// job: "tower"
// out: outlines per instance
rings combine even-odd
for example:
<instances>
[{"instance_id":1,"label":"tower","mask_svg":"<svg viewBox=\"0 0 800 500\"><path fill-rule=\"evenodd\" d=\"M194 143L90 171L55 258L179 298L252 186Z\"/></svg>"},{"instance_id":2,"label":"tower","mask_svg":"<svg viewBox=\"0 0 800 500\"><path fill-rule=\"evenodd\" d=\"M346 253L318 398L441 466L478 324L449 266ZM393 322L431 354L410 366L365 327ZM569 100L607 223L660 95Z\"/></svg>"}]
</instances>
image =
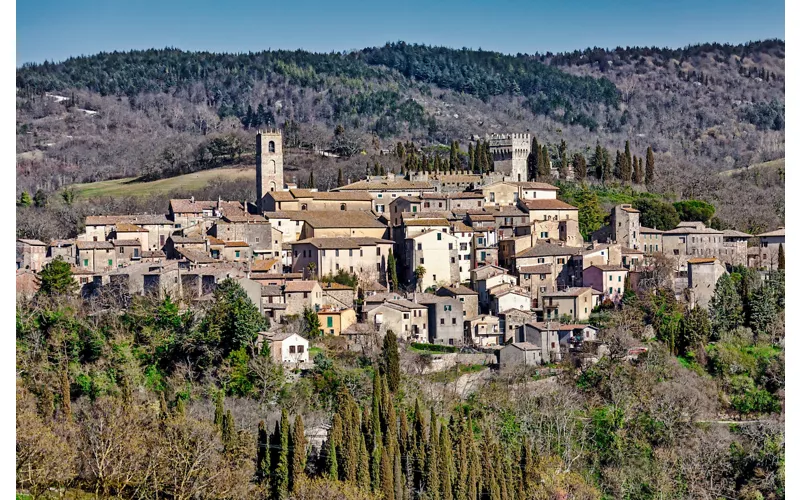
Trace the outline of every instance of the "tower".
<instances>
[{"instance_id":1,"label":"tower","mask_svg":"<svg viewBox=\"0 0 800 500\"><path fill-rule=\"evenodd\" d=\"M263 210L262 206L264 197L268 192L275 191L280 191L284 189L283 170L282 135L281 131L274 129L268 130L259 130L256 137L256 186L257 202L259 210Z\"/></svg>"},{"instance_id":2,"label":"tower","mask_svg":"<svg viewBox=\"0 0 800 500\"><path fill-rule=\"evenodd\" d=\"M508 180L515 182L528 182L528 174L527 162L531 147L531 138L529 133L513 133L511 134L492 134L489 139L489 148L494 160L495 171L502 174Z\"/></svg>"},{"instance_id":3,"label":"tower","mask_svg":"<svg viewBox=\"0 0 800 500\"><path fill-rule=\"evenodd\" d=\"M610 221L613 240L628 248L636 249L640 249L640 212L632 207L630 204L622 204L614 207L611 213Z\"/></svg>"}]
</instances>

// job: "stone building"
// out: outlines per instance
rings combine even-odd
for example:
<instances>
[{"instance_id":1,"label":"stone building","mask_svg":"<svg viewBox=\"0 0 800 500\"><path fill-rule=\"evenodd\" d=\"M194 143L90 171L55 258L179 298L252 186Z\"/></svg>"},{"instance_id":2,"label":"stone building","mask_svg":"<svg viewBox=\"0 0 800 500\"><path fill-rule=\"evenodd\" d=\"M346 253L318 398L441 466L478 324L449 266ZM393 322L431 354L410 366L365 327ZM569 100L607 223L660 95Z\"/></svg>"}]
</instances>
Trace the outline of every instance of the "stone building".
<instances>
[{"instance_id":1,"label":"stone building","mask_svg":"<svg viewBox=\"0 0 800 500\"><path fill-rule=\"evenodd\" d=\"M597 291L590 287L576 287L563 290L545 293L542 297L542 307L545 319L551 319L556 320L565 315L570 317L575 321L587 321L592 311L600 302L601 292Z\"/></svg>"},{"instance_id":2,"label":"stone building","mask_svg":"<svg viewBox=\"0 0 800 500\"><path fill-rule=\"evenodd\" d=\"M491 134L489 137L489 151L493 158L495 172L500 173L511 181L524 182L528 182L528 159L531 149L531 136L527 133L514 133L510 134Z\"/></svg>"},{"instance_id":3,"label":"stone building","mask_svg":"<svg viewBox=\"0 0 800 500\"><path fill-rule=\"evenodd\" d=\"M16 243L16 261L18 270L30 270L34 272L39 272L44 267L47 253L47 245L41 241L33 239L18 239Z\"/></svg>"},{"instance_id":4,"label":"stone building","mask_svg":"<svg viewBox=\"0 0 800 500\"><path fill-rule=\"evenodd\" d=\"M315 309L322 304L322 289L317 281L309 281L304 280L300 281L291 281L287 282L283 285L284 299L287 306L285 312L286 315L302 314L304 308L309 307Z\"/></svg>"},{"instance_id":5,"label":"stone building","mask_svg":"<svg viewBox=\"0 0 800 500\"><path fill-rule=\"evenodd\" d=\"M116 251L114 246L111 242L103 241L77 241L77 257L78 266L85 270L88 270L97 273L112 270L116 267Z\"/></svg>"},{"instance_id":6,"label":"stone building","mask_svg":"<svg viewBox=\"0 0 800 500\"><path fill-rule=\"evenodd\" d=\"M723 262L731 266L743 265L747 265L747 257L748 241L753 237L750 234L734 230L723 230L723 246L720 257Z\"/></svg>"},{"instance_id":7,"label":"stone building","mask_svg":"<svg viewBox=\"0 0 800 500\"><path fill-rule=\"evenodd\" d=\"M778 259L779 249L782 244L784 255L786 255L785 228L780 228L774 231L763 233L756 236L759 238L759 267L763 267L769 269L777 269L778 265Z\"/></svg>"},{"instance_id":8,"label":"stone building","mask_svg":"<svg viewBox=\"0 0 800 500\"><path fill-rule=\"evenodd\" d=\"M687 260L688 270L688 289L691 295L690 298L691 303L707 309L710 302L713 296L717 281L726 271L724 266L717 258L693 258Z\"/></svg>"},{"instance_id":9,"label":"stone building","mask_svg":"<svg viewBox=\"0 0 800 500\"><path fill-rule=\"evenodd\" d=\"M304 272L309 276L314 275L319 276L334 275L340 270L356 274L365 279L386 283L387 262L389 254L394 244L391 240L369 237L346 237L318 238L314 237L298 241L292 243L292 272Z\"/></svg>"},{"instance_id":10,"label":"stone building","mask_svg":"<svg viewBox=\"0 0 800 500\"><path fill-rule=\"evenodd\" d=\"M442 297L430 294L417 294L416 298L418 303L428 308L428 341L433 344L452 345L457 346L463 344L464 334L464 323L463 304L458 300L452 297Z\"/></svg>"},{"instance_id":11,"label":"stone building","mask_svg":"<svg viewBox=\"0 0 800 500\"><path fill-rule=\"evenodd\" d=\"M441 287L436 291L436 295L446 297L451 297L460 301L463 305L463 311L465 319L473 318L478 316L479 308L478 293L475 291L465 286L459 285L452 285L450 286Z\"/></svg>"},{"instance_id":12,"label":"stone building","mask_svg":"<svg viewBox=\"0 0 800 500\"><path fill-rule=\"evenodd\" d=\"M400 298L394 298L372 305L365 306L367 321L382 336L391 329L400 340L407 340L415 342L428 342L428 307L424 305Z\"/></svg>"},{"instance_id":13,"label":"stone building","mask_svg":"<svg viewBox=\"0 0 800 500\"><path fill-rule=\"evenodd\" d=\"M687 271L687 260L693 258L719 258L722 253L724 232L707 228L702 222L681 222L675 229L662 233L662 237L664 253L676 259L678 267L678 271L683 272Z\"/></svg>"},{"instance_id":14,"label":"stone building","mask_svg":"<svg viewBox=\"0 0 800 500\"><path fill-rule=\"evenodd\" d=\"M465 328L467 332L467 341L475 346L482 347L488 347L504 344L504 336L499 327L499 318L490 314L485 314L469 319L465 322Z\"/></svg>"},{"instance_id":15,"label":"stone building","mask_svg":"<svg viewBox=\"0 0 800 500\"><path fill-rule=\"evenodd\" d=\"M448 285L460 282L460 276L458 263L459 249L457 238L443 231L429 231L406 239L404 242L402 263L405 274L405 280L409 282L416 282L415 271L418 267L425 268L425 273L417 286L418 290L423 291L432 286L443 284Z\"/></svg>"},{"instance_id":16,"label":"stone building","mask_svg":"<svg viewBox=\"0 0 800 500\"><path fill-rule=\"evenodd\" d=\"M336 211L372 210L372 197L366 192L361 191L345 192L320 192L315 189L291 189L287 191L276 191L266 193L262 201L263 211L321 210Z\"/></svg>"},{"instance_id":17,"label":"stone building","mask_svg":"<svg viewBox=\"0 0 800 500\"><path fill-rule=\"evenodd\" d=\"M264 211L264 199L268 192L282 191L284 187L282 140L282 133L277 129L258 131L256 138L256 188L257 204L260 211Z\"/></svg>"}]
</instances>

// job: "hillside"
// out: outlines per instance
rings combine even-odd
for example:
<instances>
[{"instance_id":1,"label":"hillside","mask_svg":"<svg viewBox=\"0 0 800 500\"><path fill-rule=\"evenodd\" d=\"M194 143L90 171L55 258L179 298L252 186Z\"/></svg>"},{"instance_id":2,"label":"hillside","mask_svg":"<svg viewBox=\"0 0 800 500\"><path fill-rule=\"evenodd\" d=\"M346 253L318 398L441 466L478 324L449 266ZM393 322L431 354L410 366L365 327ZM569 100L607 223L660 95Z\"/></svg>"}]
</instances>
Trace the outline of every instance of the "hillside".
<instances>
[{"instance_id":1,"label":"hillside","mask_svg":"<svg viewBox=\"0 0 800 500\"><path fill-rule=\"evenodd\" d=\"M718 192L741 192L742 184L705 186L708 174L783 157L784 51L783 41L771 40L735 46L708 44L677 49L640 48L594 49L561 54L507 55L493 52L395 43L348 53L315 54L303 51L269 51L233 55L171 49L106 53L70 59L56 64L27 65L17 70L17 190L54 192L66 185L145 175L149 179L229 165L253 153L255 128L275 124L285 128L287 147L336 148L346 155L363 149L366 154L320 164L308 158L298 163L297 179L302 180L309 169L330 180L341 167L347 177L358 177L398 140L412 140L418 145L446 144L457 139L464 147L473 134L528 130L553 151L563 138L570 154L582 151L587 158L597 142L613 151L630 139L633 153L641 157L648 146L654 147L659 179L651 189L678 197L703 197L716 202ZM782 204L783 186L770 186L754 197L755 213L764 212L757 225L774 226L784 217L773 208ZM719 207L730 225L746 229L735 208ZM335 142L334 129L339 125L345 132Z\"/></svg>"}]
</instances>

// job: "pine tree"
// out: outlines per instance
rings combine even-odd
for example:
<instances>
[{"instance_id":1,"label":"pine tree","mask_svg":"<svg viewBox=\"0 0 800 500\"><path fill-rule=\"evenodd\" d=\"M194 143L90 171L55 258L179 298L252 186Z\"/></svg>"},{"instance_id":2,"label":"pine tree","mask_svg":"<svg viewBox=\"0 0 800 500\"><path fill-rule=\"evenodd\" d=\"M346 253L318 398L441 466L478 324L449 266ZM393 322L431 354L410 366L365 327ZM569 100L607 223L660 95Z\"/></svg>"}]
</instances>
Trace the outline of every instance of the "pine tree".
<instances>
[{"instance_id":1,"label":"pine tree","mask_svg":"<svg viewBox=\"0 0 800 500\"><path fill-rule=\"evenodd\" d=\"M44 208L47 204L47 196L43 190L38 189L35 194L33 198L33 203L35 207L40 208Z\"/></svg>"},{"instance_id":2,"label":"pine tree","mask_svg":"<svg viewBox=\"0 0 800 500\"><path fill-rule=\"evenodd\" d=\"M733 330L742 324L743 320L743 306L741 296L737 291L733 281L728 273L724 273L717 281L713 295L709 305L709 309L711 314L711 321L712 331L715 339L719 339L723 334Z\"/></svg>"},{"instance_id":3,"label":"pine tree","mask_svg":"<svg viewBox=\"0 0 800 500\"><path fill-rule=\"evenodd\" d=\"M256 466L256 480L258 483L262 483L268 480L270 467L270 453L268 437L265 423L263 420L259 422L258 429L257 445Z\"/></svg>"},{"instance_id":4,"label":"pine tree","mask_svg":"<svg viewBox=\"0 0 800 500\"><path fill-rule=\"evenodd\" d=\"M387 261L387 265L389 276L389 290L394 291L398 290L398 284L397 267L396 260L391 249L390 248L389 255Z\"/></svg>"},{"instance_id":5,"label":"pine tree","mask_svg":"<svg viewBox=\"0 0 800 500\"><path fill-rule=\"evenodd\" d=\"M382 371L385 375L389 390L393 393L398 391L400 380L399 356L397 338L391 328L384 337L382 355Z\"/></svg>"},{"instance_id":6,"label":"pine tree","mask_svg":"<svg viewBox=\"0 0 800 500\"><path fill-rule=\"evenodd\" d=\"M573 156L573 165L574 177L576 181L582 181L586 179L587 175L587 165L585 157L580 153L575 153Z\"/></svg>"},{"instance_id":7,"label":"pine tree","mask_svg":"<svg viewBox=\"0 0 800 500\"><path fill-rule=\"evenodd\" d=\"M785 270L785 251L782 243L780 243L778 249L778 260L777 269L780 270Z\"/></svg>"},{"instance_id":8,"label":"pine tree","mask_svg":"<svg viewBox=\"0 0 800 500\"><path fill-rule=\"evenodd\" d=\"M338 172L337 181L337 187L340 187L345 185L342 168L339 168Z\"/></svg>"},{"instance_id":9,"label":"pine tree","mask_svg":"<svg viewBox=\"0 0 800 500\"><path fill-rule=\"evenodd\" d=\"M29 194L25 191L24 190L21 194L19 199L17 203L17 206L24 207L30 207L32 203L32 200Z\"/></svg>"},{"instance_id":10,"label":"pine tree","mask_svg":"<svg viewBox=\"0 0 800 500\"><path fill-rule=\"evenodd\" d=\"M775 319L778 313L775 295L771 286L763 284L754 291L749 302L749 325L756 336L766 333L769 326Z\"/></svg>"},{"instance_id":11,"label":"pine tree","mask_svg":"<svg viewBox=\"0 0 800 500\"><path fill-rule=\"evenodd\" d=\"M645 183L648 187L651 186L655 179L654 162L654 157L652 147L648 147L646 154L645 177Z\"/></svg>"},{"instance_id":12,"label":"pine tree","mask_svg":"<svg viewBox=\"0 0 800 500\"><path fill-rule=\"evenodd\" d=\"M305 471L306 459L307 454L306 449L307 444L302 417L298 414L296 417L290 438L290 450L291 454L289 484L289 490L293 492L299 483Z\"/></svg>"}]
</instances>

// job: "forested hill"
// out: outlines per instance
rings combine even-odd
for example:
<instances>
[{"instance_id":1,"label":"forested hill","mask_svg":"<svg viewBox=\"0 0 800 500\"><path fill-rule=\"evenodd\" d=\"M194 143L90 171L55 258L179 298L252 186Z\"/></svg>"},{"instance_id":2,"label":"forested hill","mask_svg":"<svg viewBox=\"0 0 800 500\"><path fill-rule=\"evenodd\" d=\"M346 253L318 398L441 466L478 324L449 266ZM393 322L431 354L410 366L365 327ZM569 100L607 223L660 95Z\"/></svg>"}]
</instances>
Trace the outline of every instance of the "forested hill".
<instances>
[{"instance_id":1,"label":"forested hill","mask_svg":"<svg viewBox=\"0 0 800 500\"><path fill-rule=\"evenodd\" d=\"M224 54L168 49L105 53L69 59L59 63L27 64L17 70L17 190L54 192L66 185L121 177L173 175L222 165L227 157L248 165L255 129L270 124L285 128L289 172L302 181L314 167L317 179L332 178L341 167L346 177L357 178L397 141L412 141L419 146L435 146L457 140L464 148L473 135L528 131L553 152L565 141L567 157L580 152L588 159L598 142L613 152L629 142L634 155L642 156L652 146L659 172L652 189L678 198L699 197L719 205L718 193L744 191L714 184L710 174L784 157L784 41L769 40L739 45L706 44L677 49L645 48L590 49L560 54L508 55L490 51L436 47L399 42L346 53L312 53L305 51L267 51L243 54ZM763 184L745 190L761 216L758 225L774 225L776 206L782 215L783 187ZM334 164L294 155L298 145L337 149L346 157L361 150L367 154L340 159Z\"/></svg>"}]
</instances>

